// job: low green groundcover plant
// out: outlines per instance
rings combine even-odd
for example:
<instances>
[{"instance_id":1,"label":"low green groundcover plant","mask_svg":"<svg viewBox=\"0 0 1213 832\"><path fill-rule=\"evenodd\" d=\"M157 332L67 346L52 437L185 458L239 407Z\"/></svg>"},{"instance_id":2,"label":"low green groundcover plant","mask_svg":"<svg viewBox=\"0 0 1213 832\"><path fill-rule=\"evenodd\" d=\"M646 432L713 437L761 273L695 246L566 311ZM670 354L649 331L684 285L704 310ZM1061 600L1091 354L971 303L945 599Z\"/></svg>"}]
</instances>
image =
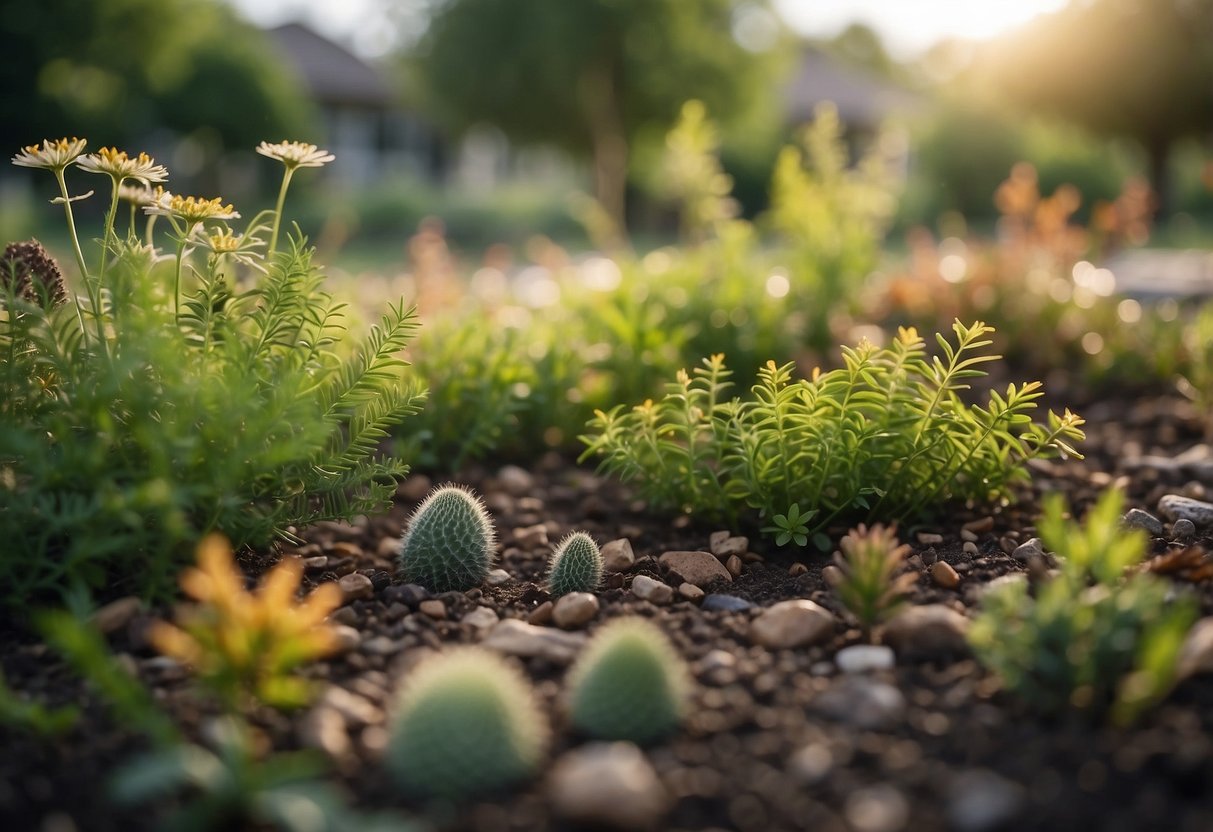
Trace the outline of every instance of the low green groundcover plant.
<instances>
[{"instance_id":1,"label":"low green groundcover plant","mask_svg":"<svg viewBox=\"0 0 1213 832\"><path fill-rule=\"evenodd\" d=\"M986 503L1005 497L1013 484L1028 480L1027 461L1060 453L1078 456L1071 443L1082 439L1081 418L1067 410L1060 416L1050 411L1043 425L1030 416L1043 392L1041 383L1009 384L1004 393L990 391L986 405L968 405L959 397L970 379L986 375L979 367L999 357L985 353L991 328L978 321L969 327L957 321L953 326L955 343L937 334L942 356L927 357L925 344L914 330L902 328L889 347L879 348L868 342L843 349L844 367L793 380L794 365L767 363L749 399L727 398L729 372L721 354L708 359L691 375L682 370L661 401L597 412L583 441L588 447L583 457L598 456L603 469L637 485L645 498L664 508L730 519L755 508L779 541L830 547L824 529L838 520L894 521L921 517L954 500Z\"/></svg>"},{"instance_id":2,"label":"low green groundcover plant","mask_svg":"<svg viewBox=\"0 0 1213 832\"><path fill-rule=\"evenodd\" d=\"M1176 597L1167 582L1148 573L1125 574L1142 560L1146 551L1146 535L1139 530L1124 528L1120 521L1123 496L1113 489L1105 493L1082 525L1066 520L1063 500L1055 494L1047 501L1039 532L1045 546L1060 556L1060 572L1033 589L1023 580L993 588L983 599L983 611L971 628L970 641L979 660L1001 677L1003 684L1033 709L1050 714L1072 709L1109 717L1125 725L1168 693L1175 681L1178 655L1197 610L1191 598Z\"/></svg>"},{"instance_id":3,"label":"low green groundcover plant","mask_svg":"<svg viewBox=\"0 0 1213 832\"><path fill-rule=\"evenodd\" d=\"M206 531L220 530L237 546L267 544L314 520L347 518L386 506L406 465L374 455L386 429L417 408L421 393L403 377L400 354L416 327L412 311L395 304L360 343L344 338L343 307L322 290L323 275L299 235L277 249L286 186L298 168L320 166L333 158L311 146L290 142L257 148L286 168L276 210L258 215L241 235L228 226L240 214L220 200L177 196L150 185L165 181L168 171L143 154L133 158L109 147L85 156L85 140L61 140L28 147L13 159L17 165L50 170L59 186L83 294L65 290L57 266L34 245L10 247L0 262L0 540L0 604L11 606L78 587L151 595L169 593L196 540ZM78 241L72 205L84 196L70 196L64 172L72 168L110 179L109 207L98 246L88 259ZM168 255L157 248L156 221L167 223ZM120 200L129 203L130 223L118 222Z\"/></svg>"}]
</instances>

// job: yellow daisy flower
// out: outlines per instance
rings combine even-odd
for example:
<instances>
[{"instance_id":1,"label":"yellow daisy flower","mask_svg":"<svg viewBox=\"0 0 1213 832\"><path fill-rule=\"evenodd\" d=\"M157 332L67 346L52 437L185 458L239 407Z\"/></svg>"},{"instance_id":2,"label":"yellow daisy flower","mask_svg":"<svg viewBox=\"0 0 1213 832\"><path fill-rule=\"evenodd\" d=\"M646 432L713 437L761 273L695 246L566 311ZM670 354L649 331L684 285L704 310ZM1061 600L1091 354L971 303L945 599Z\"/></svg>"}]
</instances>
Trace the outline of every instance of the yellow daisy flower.
<instances>
[{"instance_id":1,"label":"yellow daisy flower","mask_svg":"<svg viewBox=\"0 0 1213 832\"><path fill-rule=\"evenodd\" d=\"M156 164L153 158L142 152L136 157L130 158L126 152L110 147L103 147L98 152L84 156L77 163L78 167L88 172L110 175L116 183L126 179L132 179L147 184L166 181L169 173L164 166Z\"/></svg>"},{"instance_id":2,"label":"yellow daisy flower","mask_svg":"<svg viewBox=\"0 0 1213 832\"><path fill-rule=\"evenodd\" d=\"M83 154L87 140L74 137L55 140L43 140L41 147L36 144L24 147L19 153L12 158L12 165L61 171Z\"/></svg>"},{"instance_id":3,"label":"yellow daisy flower","mask_svg":"<svg viewBox=\"0 0 1213 832\"><path fill-rule=\"evenodd\" d=\"M166 193L144 207L144 212L150 215L170 216L181 220L191 226L208 219L221 220L235 219L241 216L231 204L224 205L221 198L204 199L198 197L173 195Z\"/></svg>"},{"instance_id":4,"label":"yellow daisy flower","mask_svg":"<svg viewBox=\"0 0 1213 832\"><path fill-rule=\"evenodd\" d=\"M256 149L256 153L281 161L290 170L300 167L319 167L334 160L335 156L326 150L317 149L317 145L291 141L285 141L278 143L263 142Z\"/></svg>"}]
</instances>

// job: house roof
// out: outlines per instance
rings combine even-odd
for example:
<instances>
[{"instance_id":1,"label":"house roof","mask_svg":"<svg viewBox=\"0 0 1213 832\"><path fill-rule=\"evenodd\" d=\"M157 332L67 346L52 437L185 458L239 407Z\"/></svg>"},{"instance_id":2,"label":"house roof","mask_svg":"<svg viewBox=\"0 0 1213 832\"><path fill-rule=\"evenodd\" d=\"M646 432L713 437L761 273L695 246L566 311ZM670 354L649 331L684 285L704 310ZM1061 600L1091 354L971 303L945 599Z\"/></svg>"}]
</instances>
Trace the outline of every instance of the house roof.
<instances>
[{"instance_id":1,"label":"house roof","mask_svg":"<svg viewBox=\"0 0 1213 832\"><path fill-rule=\"evenodd\" d=\"M322 36L301 23L290 23L268 30L270 35L287 61L300 75L314 100L322 104L351 105L386 109L392 103L393 95L386 81L377 69L338 44Z\"/></svg>"},{"instance_id":2,"label":"house roof","mask_svg":"<svg viewBox=\"0 0 1213 832\"><path fill-rule=\"evenodd\" d=\"M884 80L847 65L816 48L805 47L798 65L784 90L784 110L790 122L799 123L810 121L813 117L815 107L821 102L830 101L836 105L842 122L856 126L876 126L894 112L912 111L922 105L917 95Z\"/></svg>"}]
</instances>

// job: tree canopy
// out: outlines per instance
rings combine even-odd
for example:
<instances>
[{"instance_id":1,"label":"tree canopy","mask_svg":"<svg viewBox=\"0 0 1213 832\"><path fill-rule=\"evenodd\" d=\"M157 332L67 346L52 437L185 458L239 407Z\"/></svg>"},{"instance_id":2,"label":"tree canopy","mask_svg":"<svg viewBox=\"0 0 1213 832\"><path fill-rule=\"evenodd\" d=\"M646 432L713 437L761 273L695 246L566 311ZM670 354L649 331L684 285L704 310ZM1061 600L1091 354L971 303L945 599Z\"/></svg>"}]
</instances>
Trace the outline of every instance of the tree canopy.
<instances>
[{"instance_id":1,"label":"tree canopy","mask_svg":"<svg viewBox=\"0 0 1213 832\"><path fill-rule=\"evenodd\" d=\"M433 111L457 132L477 123L492 123L516 143L550 143L593 158L597 196L611 215L621 221L630 142L645 128L666 129L674 121L683 102L694 97L703 101L714 115L726 120L763 91L767 64L759 54L746 51L733 37L734 16L743 8L764 7L760 1L723 0L434 0L426 31L413 51L414 65Z\"/></svg>"},{"instance_id":2,"label":"tree canopy","mask_svg":"<svg viewBox=\"0 0 1213 832\"><path fill-rule=\"evenodd\" d=\"M9 148L60 135L87 135L96 144L126 143L161 129L187 134L203 128L225 146L250 146L261 139L306 131L309 121L305 96L286 69L266 48L266 35L239 20L230 8L208 0L40 0L5 3L0 19L0 34L6 46L5 60L0 65L0 133Z\"/></svg>"},{"instance_id":3,"label":"tree canopy","mask_svg":"<svg viewBox=\"0 0 1213 832\"><path fill-rule=\"evenodd\" d=\"M1085 0L1043 17L989 49L984 62L995 83L1024 105L1056 113L1097 131L1122 135L1138 140L1150 155L1154 185L1164 206L1167 192L1166 162L1171 146L1179 138L1213 130L1213 0Z\"/></svg>"}]
</instances>

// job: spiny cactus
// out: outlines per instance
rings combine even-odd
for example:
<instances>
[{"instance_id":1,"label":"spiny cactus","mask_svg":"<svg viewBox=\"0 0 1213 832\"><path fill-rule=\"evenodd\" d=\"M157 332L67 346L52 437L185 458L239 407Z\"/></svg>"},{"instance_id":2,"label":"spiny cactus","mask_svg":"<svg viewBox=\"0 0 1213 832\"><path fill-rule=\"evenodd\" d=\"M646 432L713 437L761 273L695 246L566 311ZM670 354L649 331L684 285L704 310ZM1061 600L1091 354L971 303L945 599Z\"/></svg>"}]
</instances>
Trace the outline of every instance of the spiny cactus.
<instances>
[{"instance_id":1,"label":"spiny cactus","mask_svg":"<svg viewBox=\"0 0 1213 832\"><path fill-rule=\"evenodd\" d=\"M479 585L487 575L495 555L495 531L482 501L468 489L458 485L448 484L433 491L420 505L410 519L400 546L399 566L408 580L422 585L434 592L463 591Z\"/></svg>"},{"instance_id":2,"label":"spiny cactus","mask_svg":"<svg viewBox=\"0 0 1213 832\"><path fill-rule=\"evenodd\" d=\"M463 647L425 660L411 673L401 694L392 724L386 762L403 789L414 795L452 801L502 788L528 777L542 761L549 733L527 678L501 657L477 647Z\"/></svg>"},{"instance_id":3,"label":"spiny cactus","mask_svg":"<svg viewBox=\"0 0 1213 832\"><path fill-rule=\"evenodd\" d=\"M645 743L659 739L673 731L683 718L689 689L689 675L685 663L659 628L641 618L623 618L607 624L593 638L570 672L568 694L568 709L571 722L580 731L597 738Z\"/></svg>"},{"instance_id":4,"label":"spiny cactus","mask_svg":"<svg viewBox=\"0 0 1213 832\"><path fill-rule=\"evenodd\" d=\"M551 559L551 566L547 582L549 592L556 597L573 592L592 592L597 588L602 578L603 560L598 546L592 538L584 532L577 531L569 534L559 543Z\"/></svg>"}]
</instances>

